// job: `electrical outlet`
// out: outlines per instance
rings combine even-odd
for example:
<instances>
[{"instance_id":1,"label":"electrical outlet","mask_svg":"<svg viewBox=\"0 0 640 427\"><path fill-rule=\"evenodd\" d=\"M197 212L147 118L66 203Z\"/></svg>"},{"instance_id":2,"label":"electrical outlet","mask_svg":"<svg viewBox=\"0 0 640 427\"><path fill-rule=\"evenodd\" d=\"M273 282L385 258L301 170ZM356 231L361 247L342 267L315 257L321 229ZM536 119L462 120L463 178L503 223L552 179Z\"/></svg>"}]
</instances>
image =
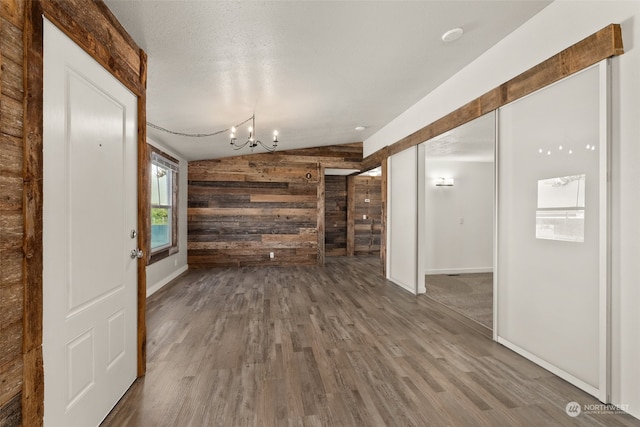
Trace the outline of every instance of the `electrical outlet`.
<instances>
[{"instance_id":1,"label":"electrical outlet","mask_svg":"<svg viewBox=\"0 0 640 427\"><path fill-rule=\"evenodd\" d=\"M363 220L366 220L367 219L367 215L363 215Z\"/></svg>"},{"instance_id":2,"label":"electrical outlet","mask_svg":"<svg viewBox=\"0 0 640 427\"><path fill-rule=\"evenodd\" d=\"M274 259L275 255L274 252L270 252L269 254L269 258L272 259Z\"/></svg>"},{"instance_id":3,"label":"electrical outlet","mask_svg":"<svg viewBox=\"0 0 640 427\"><path fill-rule=\"evenodd\" d=\"M368 198L367 198L363 201L366 203L370 203L370 199Z\"/></svg>"}]
</instances>

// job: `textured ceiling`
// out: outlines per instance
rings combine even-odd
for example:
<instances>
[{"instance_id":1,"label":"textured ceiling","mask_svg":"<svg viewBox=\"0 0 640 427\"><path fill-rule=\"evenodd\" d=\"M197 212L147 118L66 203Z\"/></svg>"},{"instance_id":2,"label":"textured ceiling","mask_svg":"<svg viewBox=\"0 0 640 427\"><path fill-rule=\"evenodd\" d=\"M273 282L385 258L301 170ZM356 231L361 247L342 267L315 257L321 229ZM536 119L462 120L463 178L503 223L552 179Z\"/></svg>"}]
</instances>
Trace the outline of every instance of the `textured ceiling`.
<instances>
[{"instance_id":1,"label":"textured ceiling","mask_svg":"<svg viewBox=\"0 0 640 427\"><path fill-rule=\"evenodd\" d=\"M495 113L491 112L431 139L425 142L426 148L425 152L427 161L449 161L490 162L494 162L495 133Z\"/></svg>"},{"instance_id":2,"label":"textured ceiling","mask_svg":"<svg viewBox=\"0 0 640 427\"><path fill-rule=\"evenodd\" d=\"M547 5L549 1L322 1L266 2L107 0L106 4L148 55L147 119L152 123L176 131L191 133L209 133L226 129L256 114L257 137L268 143L275 128L280 132L280 150L363 141ZM148 135L189 160L224 157L245 153L231 150L226 132L214 137L194 139L172 135L149 128ZM447 44L440 39L444 31L461 26L466 32L460 40ZM355 126L364 126L366 130L356 131Z\"/></svg>"}]
</instances>

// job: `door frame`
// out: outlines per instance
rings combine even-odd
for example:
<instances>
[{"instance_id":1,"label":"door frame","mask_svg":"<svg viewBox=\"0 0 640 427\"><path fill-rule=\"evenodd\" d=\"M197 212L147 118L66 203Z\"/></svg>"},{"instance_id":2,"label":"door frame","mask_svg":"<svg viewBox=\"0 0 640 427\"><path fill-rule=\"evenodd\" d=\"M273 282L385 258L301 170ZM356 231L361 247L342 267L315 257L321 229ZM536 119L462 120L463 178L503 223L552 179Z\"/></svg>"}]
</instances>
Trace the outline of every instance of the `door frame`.
<instances>
[{"instance_id":1,"label":"door frame","mask_svg":"<svg viewBox=\"0 0 640 427\"><path fill-rule=\"evenodd\" d=\"M516 76L443 116L390 144L382 147L366 156L362 162L362 172L382 165L382 177L383 195L387 198L383 202L383 225L381 238L388 242L390 231L388 221L388 157L419 144L518 99L599 62L604 59L624 54L621 24L610 24L549 58L535 65ZM388 243L384 243L381 257L383 261L383 274L386 278L388 264Z\"/></svg>"},{"instance_id":2,"label":"door frame","mask_svg":"<svg viewBox=\"0 0 640 427\"><path fill-rule=\"evenodd\" d=\"M24 231L23 240L23 272L24 288L22 420L24 425L42 426L44 410L44 373L42 349L43 277L43 248L42 235L43 201L42 197L43 167L43 17L47 18L108 71L137 97L138 133L137 137L138 167L138 247L144 251L144 257L138 260L137 271L138 290L137 295L137 377L143 376L146 370L146 272L150 244L149 203L149 177L148 152L146 142L146 92L147 58L146 53L138 47L103 3L93 3L81 6L74 1L57 4L50 0L28 0L25 5L24 44L24 86L25 112L23 125L24 141L23 198ZM133 51L139 55L139 69L135 70L126 62L126 53ZM108 29L106 35L98 35L95 28ZM114 43L115 39L125 42L121 44Z\"/></svg>"}]
</instances>

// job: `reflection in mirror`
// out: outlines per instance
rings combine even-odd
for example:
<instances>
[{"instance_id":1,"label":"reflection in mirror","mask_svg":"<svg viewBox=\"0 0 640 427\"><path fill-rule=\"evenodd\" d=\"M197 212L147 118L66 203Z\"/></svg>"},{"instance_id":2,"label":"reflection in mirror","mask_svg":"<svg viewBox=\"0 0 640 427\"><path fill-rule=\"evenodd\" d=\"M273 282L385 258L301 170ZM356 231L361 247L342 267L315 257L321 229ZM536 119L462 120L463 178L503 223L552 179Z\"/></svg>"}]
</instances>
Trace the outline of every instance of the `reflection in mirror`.
<instances>
[{"instance_id":1,"label":"reflection in mirror","mask_svg":"<svg viewBox=\"0 0 640 427\"><path fill-rule=\"evenodd\" d=\"M580 242L584 242L585 189L586 181L586 174L538 180L538 193L536 217L536 238L541 239Z\"/></svg>"},{"instance_id":2,"label":"reflection in mirror","mask_svg":"<svg viewBox=\"0 0 640 427\"><path fill-rule=\"evenodd\" d=\"M424 263L427 296L490 328L493 322L493 250L494 226L493 222L495 177L495 113L492 112L438 136L424 143L425 163L424 250Z\"/></svg>"}]
</instances>

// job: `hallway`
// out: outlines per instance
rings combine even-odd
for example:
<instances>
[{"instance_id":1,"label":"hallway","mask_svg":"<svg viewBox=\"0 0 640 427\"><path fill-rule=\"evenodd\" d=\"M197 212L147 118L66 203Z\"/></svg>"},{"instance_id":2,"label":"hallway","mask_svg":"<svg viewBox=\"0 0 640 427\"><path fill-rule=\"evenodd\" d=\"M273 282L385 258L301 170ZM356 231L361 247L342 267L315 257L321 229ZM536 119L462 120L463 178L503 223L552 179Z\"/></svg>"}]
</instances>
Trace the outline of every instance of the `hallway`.
<instances>
[{"instance_id":1,"label":"hallway","mask_svg":"<svg viewBox=\"0 0 640 427\"><path fill-rule=\"evenodd\" d=\"M487 329L422 296L414 297L380 278L378 258L338 258L328 258L326 267L249 267L238 269L190 270L148 300L148 369L146 377L136 381L102 426L303 426L432 426L595 425L640 425L640 421L626 415L583 414L571 419L564 410L571 400L583 405L599 403L594 398L489 339Z\"/></svg>"}]
</instances>

